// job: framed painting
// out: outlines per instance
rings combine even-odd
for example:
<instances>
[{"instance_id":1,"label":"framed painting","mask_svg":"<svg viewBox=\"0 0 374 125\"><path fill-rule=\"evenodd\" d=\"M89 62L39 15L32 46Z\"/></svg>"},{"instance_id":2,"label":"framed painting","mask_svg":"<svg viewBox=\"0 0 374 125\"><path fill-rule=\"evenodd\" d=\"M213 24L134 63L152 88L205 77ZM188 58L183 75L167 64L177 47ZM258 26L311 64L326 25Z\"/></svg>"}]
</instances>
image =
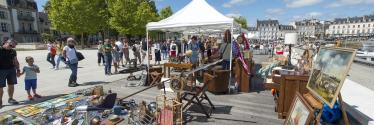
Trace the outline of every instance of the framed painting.
<instances>
[{"instance_id":1,"label":"framed painting","mask_svg":"<svg viewBox=\"0 0 374 125\"><path fill-rule=\"evenodd\" d=\"M346 77L350 69L352 63L356 54L356 50L352 49L338 48L320 48L319 52L316 58L313 63L311 74L308 82L307 87L312 94L324 102L332 108L336 101L338 94L339 94Z\"/></svg>"},{"instance_id":2,"label":"framed painting","mask_svg":"<svg viewBox=\"0 0 374 125\"><path fill-rule=\"evenodd\" d=\"M294 98L288 115L284 123L284 125L309 125L309 124L313 117L313 110L312 108L301 95L300 93L296 92L296 94Z\"/></svg>"}]
</instances>

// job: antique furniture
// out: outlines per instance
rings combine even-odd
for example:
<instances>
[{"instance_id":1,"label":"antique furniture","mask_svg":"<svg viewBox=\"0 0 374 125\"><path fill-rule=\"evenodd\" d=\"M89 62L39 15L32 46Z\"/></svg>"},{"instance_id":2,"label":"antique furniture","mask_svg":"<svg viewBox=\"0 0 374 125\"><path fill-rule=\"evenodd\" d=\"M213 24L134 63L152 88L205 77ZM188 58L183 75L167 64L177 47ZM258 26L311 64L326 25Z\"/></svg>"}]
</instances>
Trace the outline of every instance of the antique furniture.
<instances>
[{"instance_id":1,"label":"antique furniture","mask_svg":"<svg viewBox=\"0 0 374 125\"><path fill-rule=\"evenodd\" d=\"M290 71L281 69L279 70L274 70L272 76L272 80L270 80L274 83L267 83L265 84L265 88L269 88L274 89L276 90L275 99L276 103L276 107L275 108L279 118L285 118L288 114L289 109L291 105L296 92L303 94L307 93L308 91L306 87L309 77L308 75L299 75L294 72L295 71Z\"/></svg>"},{"instance_id":2,"label":"antique furniture","mask_svg":"<svg viewBox=\"0 0 374 125\"><path fill-rule=\"evenodd\" d=\"M165 63L164 65L164 69L163 69L165 74L164 75L169 78L170 76L170 68L176 68L180 69L191 70L193 65L188 63L181 64L171 63Z\"/></svg>"},{"instance_id":3,"label":"antique furniture","mask_svg":"<svg viewBox=\"0 0 374 125\"><path fill-rule=\"evenodd\" d=\"M189 108L193 102L193 104L197 104L202 111L203 111L207 118L211 117L210 116L208 112L204 107L202 103L202 101L207 100L209 104L211 107L211 109L215 109L214 105L212 103L208 97L206 93L207 85L209 85L212 79L216 78L215 77L207 73L204 73L204 82L202 87L196 86L192 90L194 91L185 91L182 95L182 100L189 101L183 106L183 110L186 110L188 106Z\"/></svg>"},{"instance_id":4,"label":"antique furniture","mask_svg":"<svg viewBox=\"0 0 374 125\"><path fill-rule=\"evenodd\" d=\"M161 73L162 73L162 67L151 67L150 69L149 67L148 74L148 80L146 81L148 81L146 85L147 85L147 86L151 84L152 81L154 81L152 78L150 73L154 72Z\"/></svg>"},{"instance_id":5,"label":"antique furniture","mask_svg":"<svg viewBox=\"0 0 374 125\"><path fill-rule=\"evenodd\" d=\"M164 73L159 73L155 71L153 72L151 72L150 75L152 77L150 77L152 80L150 84L150 86L152 86L161 82L161 79Z\"/></svg>"},{"instance_id":6,"label":"antique furniture","mask_svg":"<svg viewBox=\"0 0 374 125\"><path fill-rule=\"evenodd\" d=\"M243 92L250 92L251 84L251 80L250 78L251 74L254 74L254 62L246 59L245 61L248 65L249 75L242 65L242 62L238 59L236 59L235 64L234 71L236 80L239 85L240 91Z\"/></svg>"},{"instance_id":7,"label":"antique furniture","mask_svg":"<svg viewBox=\"0 0 374 125\"><path fill-rule=\"evenodd\" d=\"M228 92L229 77L231 72L230 70L217 70L213 71L213 73L215 77L216 78L212 79L211 84L208 85L208 90L209 92L218 93L224 93Z\"/></svg>"}]
</instances>

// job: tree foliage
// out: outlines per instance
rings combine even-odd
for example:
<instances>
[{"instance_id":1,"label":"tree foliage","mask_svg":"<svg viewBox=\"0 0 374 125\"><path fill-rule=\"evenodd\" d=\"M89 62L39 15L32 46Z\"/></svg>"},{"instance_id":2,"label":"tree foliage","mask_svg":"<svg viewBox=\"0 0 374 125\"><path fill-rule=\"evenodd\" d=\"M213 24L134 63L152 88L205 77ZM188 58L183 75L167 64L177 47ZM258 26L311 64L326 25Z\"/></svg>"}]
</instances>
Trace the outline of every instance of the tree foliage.
<instances>
[{"instance_id":1,"label":"tree foliage","mask_svg":"<svg viewBox=\"0 0 374 125\"><path fill-rule=\"evenodd\" d=\"M173 13L173 12L170 6L168 6L166 7L161 9L160 12L160 18L161 20L169 17L174 14Z\"/></svg>"},{"instance_id":2,"label":"tree foliage","mask_svg":"<svg viewBox=\"0 0 374 125\"><path fill-rule=\"evenodd\" d=\"M155 6L154 1L150 0L114 0L109 2L109 11L111 15L109 22L110 26L117 30L120 34L129 35L144 35L146 31L146 25L147 23L152 21L156 21L158 17L157 10Z\"/></svg>"},{"instance_id":3,"label":"tree foliage","mask_svg":"<svg viewBox=\"0 0 374 125\"><path fill-rule=\"evenodd\" d=\"M106 23L106 15L105 10L106 5L105 4L105 0L50 0L50 4L48 10L49 18L52 23L52 27L59 31L68 32L72 33L76 35L85 33L90 34L96 33L101 30Z\"/></svg>"},{"instance_id":4,"label":"tree foliage","mask_svg":"<svg viewBox=\"0 0 374 125\"><path fill-rule=\"evenodd\" d=\"M234 17L234 21L239 24L242 28L247 28L247 21L245 17L241 16L237 17Z\"/></svg>"},{"instance_id":5,"label":"tree foliage","mask_svg":"<svg viewBox=\"0 0 374 125\"><path fill-rule=\"evenodd\" d=\"M47 42L52 40L53 38L51 34L46 33L42 33L41 36L43 42L47 43Z\"/></svg>"}]
</instances>

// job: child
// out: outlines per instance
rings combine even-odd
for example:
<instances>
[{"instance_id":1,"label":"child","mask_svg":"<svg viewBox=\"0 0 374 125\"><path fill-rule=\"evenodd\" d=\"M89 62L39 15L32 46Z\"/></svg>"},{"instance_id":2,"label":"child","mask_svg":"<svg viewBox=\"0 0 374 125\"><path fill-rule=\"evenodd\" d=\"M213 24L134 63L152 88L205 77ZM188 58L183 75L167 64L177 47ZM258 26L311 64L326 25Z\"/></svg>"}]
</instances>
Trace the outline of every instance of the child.
<instances>
[{"instance_id":1,"label":"child","mask_svg":"<svg viewBox=\"0 0 374 125\"><path fill-rule=\"evenodd\" d=\"M36 93L37 83L37 73L40 73L39 67L38 66L33 64L34 62L34 61L33 57L29 56L28 55L25 59L28 64L28 65L23 67L22 75L25 74L25 89L27 92L29 101L34 99L32 95L31 97L30 90L31 88L32 90L35 98L41 98L41 96Z\"/></svg>"}]
</instances>

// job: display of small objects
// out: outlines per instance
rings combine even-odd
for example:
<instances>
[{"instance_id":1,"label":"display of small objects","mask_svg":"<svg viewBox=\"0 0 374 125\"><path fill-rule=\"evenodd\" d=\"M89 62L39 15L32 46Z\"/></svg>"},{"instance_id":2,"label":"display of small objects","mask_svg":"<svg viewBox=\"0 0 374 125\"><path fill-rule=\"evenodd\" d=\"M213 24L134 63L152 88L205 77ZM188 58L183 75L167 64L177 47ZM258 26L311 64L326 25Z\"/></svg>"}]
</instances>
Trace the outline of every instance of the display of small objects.
<instances>
[{"instance_id":1,"label":"display of small objects","mask_svg":"<svg viewBox=\"0 0 374 125\"><path fill-rule=\"evenodd\" d=\"M24 119L20 117L14 115L8 114L0 114L0 125L36 125L30 122L28 122Z\"/></svg>"},{"instance_id":2,"label":"display of small objects","mask_svg":"<svg viewBox=\"0 0 374 125\"><path fill-rule=\"evenodd\" d=\"M98 111L91 111L86 114L76 111L76 107L80 106L97 105L101 103L103 99L104 93L102 86L96 86L96 87L80 90L70 94L59 97L39 103L23 107L0 114L0 125L32 125L36 124L49 125L77 125L96 124L100 125L104 122L110 124L116 124L122 121L124 116L129 113L123 113L122 109L120 115L124 115L122 116L114 115L112 110ZM85 123L86 119L88 121L95 121L97 122ZM111 94L111 91L107 92ZM108 119L111 118L111 120Z\"/></svg>"}]
</instances>

